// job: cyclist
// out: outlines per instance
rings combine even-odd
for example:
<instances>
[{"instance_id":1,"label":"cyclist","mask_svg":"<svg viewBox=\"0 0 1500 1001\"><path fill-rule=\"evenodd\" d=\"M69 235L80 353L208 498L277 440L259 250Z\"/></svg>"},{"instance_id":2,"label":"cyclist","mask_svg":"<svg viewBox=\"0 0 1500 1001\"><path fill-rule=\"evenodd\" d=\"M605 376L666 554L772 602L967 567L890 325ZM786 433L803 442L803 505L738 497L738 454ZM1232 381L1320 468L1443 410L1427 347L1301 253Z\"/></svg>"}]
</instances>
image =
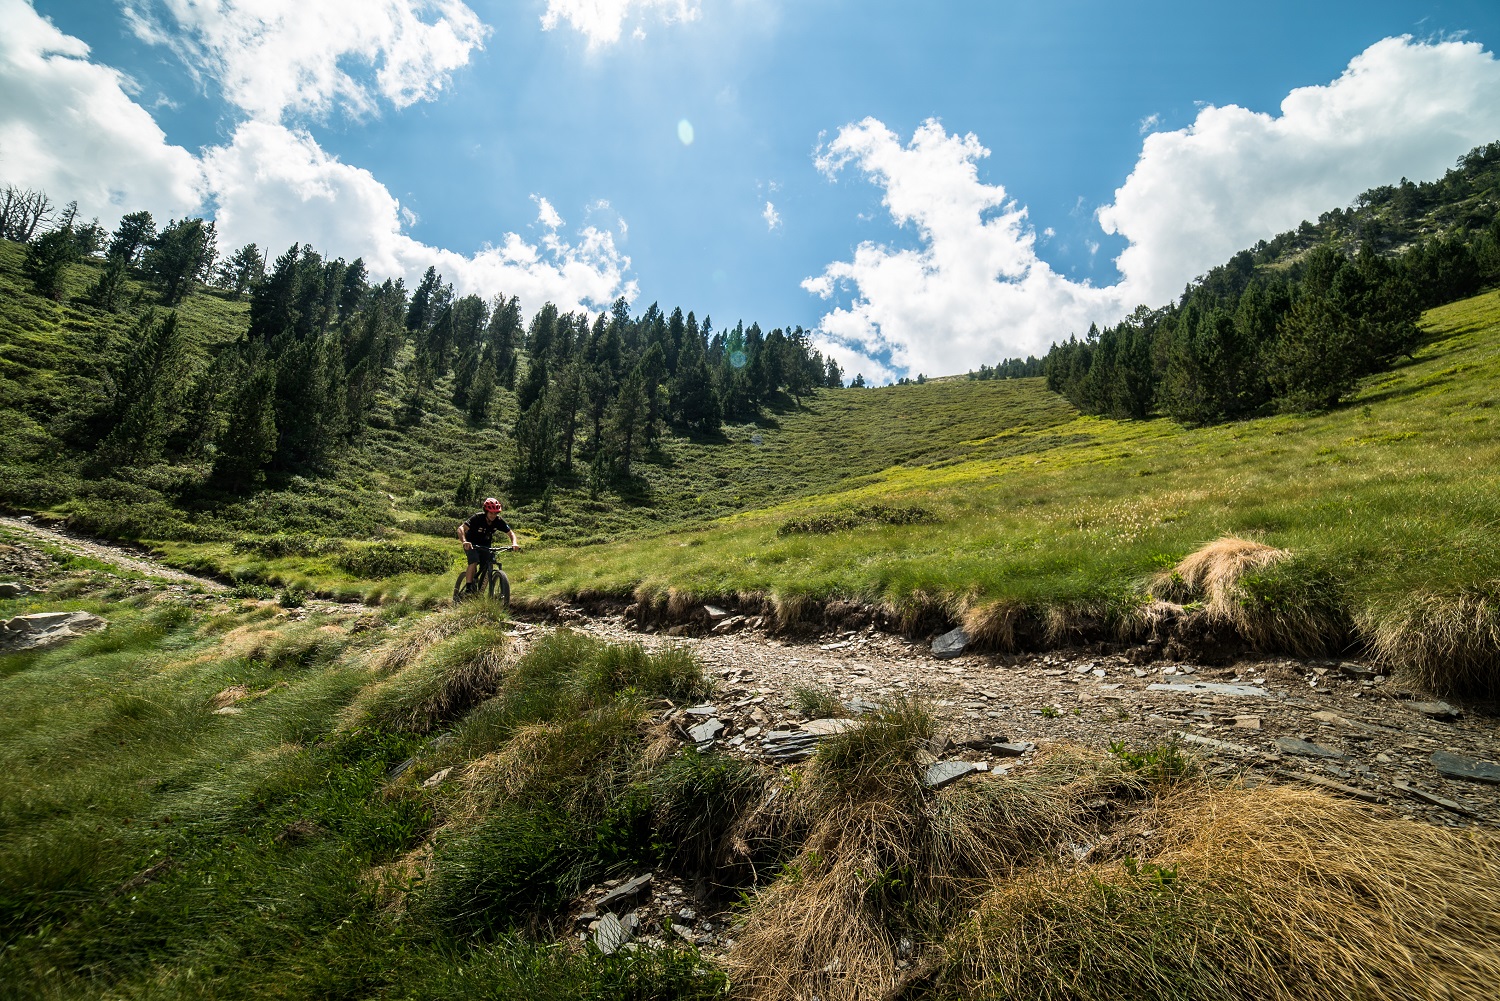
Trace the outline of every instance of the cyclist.
<instances>
[{"instance_id":1,"label":"cyclist","mask_svg":"<svg viewBox=\"0 0 1500 1001\"><path fill-rule=\"evenodd\" d=\"M458 526L457 533L466 552L467 562L466 587L473 585L476 566L487 569L493 560L492 539L497 530L509 534L511 551L520 549L515 532L501 516L502 505L495 497L487 497L483 503L483 510Z\"/></svg>"}]
</instances>

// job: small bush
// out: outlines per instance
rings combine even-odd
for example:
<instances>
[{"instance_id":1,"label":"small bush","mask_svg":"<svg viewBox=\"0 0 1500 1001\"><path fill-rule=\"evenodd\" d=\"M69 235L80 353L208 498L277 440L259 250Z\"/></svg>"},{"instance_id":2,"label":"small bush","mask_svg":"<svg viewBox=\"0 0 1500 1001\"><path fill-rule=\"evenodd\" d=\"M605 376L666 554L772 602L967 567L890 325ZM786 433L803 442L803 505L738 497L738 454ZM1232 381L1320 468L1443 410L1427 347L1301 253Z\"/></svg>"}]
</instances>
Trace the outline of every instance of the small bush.
<instances>
[{"instance_id":1,"label":"small bush","mask_svg":"<svg viewBox=\"0 0 1500 1001\"><path fill-rule=\"evenodd\" d=\"M896 525L930 524L938 521L937 516L929 509L916 505L897 506L881 505L866 505L843 511L786 521L778 529L778 536L801 533L814 534L826 534L873 524Z\"/></svg>"},{"instance_id":2,"label":"small bush","mask_svg":"<svg viewBox=\"0 0 1500 1001\"><path fill-rule=\"evenodd\" d=\"M1139 749L1129 749L1123 741L1119 740L1110 743L1109 752L1122 763L1125 768L1159 784L1170 784L1197 775L1200 769L1196 760L1183 752L1178 744L1171 741Z\"/></svg>"},{"instance_id":3,"label":"small bush","mask_svg":"<svg viewBox=\"0 0 1500 1001\"><path fill-rule=\"evenodd\" d=\"M261 539L237 539L232 548L237 553L258 555L264 558L273 559L291 556L318 556L342 551L347 546L343 539L323 538L305 534L280 534Z\"/></svg>"},{"instance_id":4,"label":"small bush","mask_svg":"<svg viewBox=\"0 0 1500 1001\"><path fill-rule=\"evenodd\" d=\"M302 587L288 586L278 594L278 603L284 608L298 608L304 605L307 597L306 592Z\"/></svg>"},{"instance_id":5,"label":"small bush","mask_svg":"<svg viewBox=\"0 0 1500 1001\"><path fill-rule=\"evenodd\" d=\"M335 565L353 576L365 579L381 579L404 574L438 574L450 569L452 562L448 554L430 548L392 543L378 543L349 550L338 558Z\"/></svg>"}]
</instances>

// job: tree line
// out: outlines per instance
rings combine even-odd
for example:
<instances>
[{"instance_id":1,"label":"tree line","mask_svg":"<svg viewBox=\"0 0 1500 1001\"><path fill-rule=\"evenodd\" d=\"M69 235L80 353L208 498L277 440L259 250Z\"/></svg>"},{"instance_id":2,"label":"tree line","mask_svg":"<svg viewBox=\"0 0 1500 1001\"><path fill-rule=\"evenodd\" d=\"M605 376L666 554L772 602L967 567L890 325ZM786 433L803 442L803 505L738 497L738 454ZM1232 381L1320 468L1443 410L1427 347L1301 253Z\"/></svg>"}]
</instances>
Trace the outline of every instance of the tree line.
<instances>
[{"instance_id":1,"label":"tree line","mask_svg":"<svg viewBox=\"0 0 1500 1001\"><path fill-rule=\"evenodd\" d=\"M112 234L77 222L76 205L55 215L45 195L8 189L0 197L5 235L28 235L25 271L38 294L61 300L66 266L86 257L103 257L98 276L80 298L97 309L138 314L125 354L105 375L103 399L74 419L70 438L102 462L140 466L168 458L211 461L215 481L236 491L252 486L268 473L325 468L343 445L365 430L382 393L393 403L396 419L414 424L438 407L452 404L472 428L492 428L502 394L512 394L518 416L509 432L517 449L512 475L518 486L539 487L584 471L595 490L625 478L671 427L683 433L712 434L725 419L752 420L764 407L795 403L815 389L843 386L839 364L814 349L803 327L765 331L756 323L716 331L709 317L653 304L636 317L622 298L606 313L564 312L548 302L526 320L517 297L460 295L431 267L410 292L400 279L372 282L362 260L327 259L309 246L295 244L272 262L252 243L219 261L214 223L200 219L173 220L159 230L148 211L127 213ZM175 305L204 284L231 301L248 298L248 327L243 337L214 351L204 364L189 350ZM154 283L163 310L147 307L139 282Z\"/></svg>"},{"instance_id":2,"label":"tree line","mask_svg":"<svg viewBox=\"0 0 1500 1001\"><path fill-rule=\"evenodd\" d=\"M1414 350L1421 338L1416 322L1424 309L1474 294L1500 280L1500 217L1494 209L1500 190L1500 142L1468 153L1442 180L1419 186L1408 183L1363 194L1351 210L1324 214L1317 226L1308 225L1242 252L1191 284L1178 302L1156 310L1143 306L1122 322L1056 343L1041 362L1048 386L1085 412L1134 419L1160 412L1185 424L1207 424L1271 410L1300 411L1329 408L1348 395L1361 377L1382 370ZM1444 218L1453 226L1444 233L1404 245L1378 247L1381 236L1418 231L1417 212L1429 226Z\"/></svg>"}]
</instances>

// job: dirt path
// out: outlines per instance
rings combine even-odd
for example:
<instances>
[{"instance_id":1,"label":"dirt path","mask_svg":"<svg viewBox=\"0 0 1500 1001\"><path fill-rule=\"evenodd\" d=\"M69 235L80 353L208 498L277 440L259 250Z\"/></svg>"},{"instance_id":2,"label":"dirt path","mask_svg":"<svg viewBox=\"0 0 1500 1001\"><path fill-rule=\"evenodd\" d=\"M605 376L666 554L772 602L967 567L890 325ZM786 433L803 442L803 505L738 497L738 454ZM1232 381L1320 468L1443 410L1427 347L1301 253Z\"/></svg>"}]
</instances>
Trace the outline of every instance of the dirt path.
<instances>
[{"instance_id":1,"label":"dirt path","mask_svg":"<svg viewBox=\"0 0 1500 1001\"><path fill-rule=\"evenodd\" d=\"M935 659L928 644L867 630L809 642L789 642L751 630L720 636L672 638L633 631L623 618L575 619L573 626L611 639L690 646L717 682L712 714L682 718L685 726L712 716L726 725L718 740L743 753L759 753L765 734L801 721L793 689L806 686L829 692L844 702L874 702L901 693L922 692L946 718L953 744L944 756L1005 765L991 744L1066 741L1105 749L1115 740L1136 748L1173 738L1203 758L1216 776L1242 775L1247 783L1298 782L1317 785L1334 794L1387 805L1398 814L1450 826L1500 826L1500 772L1489 782L1454 778L1438 771L1455 767L1451 755L1492 763L1500 759L1500 726L1492 713L1400 690L1365 663L1259 657L1220 667L1180 662L1133 664L1123 655L1068 651L1016 656L967 655L948 660Z\"/></svg>"},{"instance_id":2,"label":"dirt path","mask_svg":"<svg viewBox=\"0 0 1500 1001\"><path fill-rule=\"evenodd\" d=\"M0 516L0 526L42 541L75 554L93 558L141 575L177 583L194 585L209 591L226 591L225 585L211 579L194 576L165 566L140 549L119 543L110 543L78 536L62 529L41 525L28 519Z\"/></svg>"}]
</instances>

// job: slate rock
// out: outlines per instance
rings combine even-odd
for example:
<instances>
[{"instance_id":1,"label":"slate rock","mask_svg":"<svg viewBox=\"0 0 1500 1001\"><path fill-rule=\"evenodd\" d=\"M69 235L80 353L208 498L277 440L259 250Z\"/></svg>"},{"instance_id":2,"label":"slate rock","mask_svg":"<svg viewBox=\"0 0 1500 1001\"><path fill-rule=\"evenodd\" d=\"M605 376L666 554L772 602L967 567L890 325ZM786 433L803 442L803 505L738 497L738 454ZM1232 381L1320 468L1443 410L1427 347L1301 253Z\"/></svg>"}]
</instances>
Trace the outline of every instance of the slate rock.
<instances>
[{"instance_id":1,"label":"slate rock","mask_svg":"<svg viewBox=\"0 0 1500 1001\"><path fill-rule=\"evenodd\" d=\"M620 919L610 912L601 918L594 932L594 943L603 955L612 955L628 942L632 936L630 931Z\"/></svg>"},{"instance_id":2,"label":"slate rock","mask_svg":"<svg viewBox=\"0 0 1500 1001\"><path fill-rule=\"evenodd\" d=\"M1464 816L1475 817L1480 816L1462 804L1410 785L1397 779L1393 784L1395 788L1409 796L1440 807Z\"/></svg>"},{"instance_id":3,"label":"slate rock","mask_svg":"<svg viewBox=\"0 0 1500 1001\"><path fill-rule=\"evenodd\" d=\"M1445 702L1437 701L1430 702L1411 702L1406 704L1408 708L1433 718L1446 719L1457 717L1460 713L1457 709Z\"/></svg>"},{"instance_id":4,"label":"slate rock","mask_svg":"<svg viewBox=\"0 0 1500 1001\"><path fill-rule=\"evenodd\" d=\"M621 910L634 906L634 901L649 894L654 875L648 873L630 880L615 888L596 901L595 910L601 913Z\"/></svg>"},{"instance_id":5,"label":"slate rock","mask_svg":"<svg viewBox=\"0 0 1500 1001\"><path fill-rule=\"evenodd\" d=\"M0 582L0 599L14 599L25 595L31 593L31 589L25 585L18 582Z\"/></svg>"},{"instance_id":6,"label":"slate rock","mask_svg":"<svg viewBox=\"0 0 1500 1001\"><path fill-rule=\"evenodd\" d=\"M726 634L735 631L744 625L746 620L744 616L736 615L724 619L720 621L712 627L712 632L716 634Z\"/></svg>"},{"instance_id":7,"label":"slate rock","mask_svg":"<svg viewBox=\"0 0 1500 1001\"><path fill-rule=\"evenodd\" d=\"M942 634L933 641L932 648L933 655L939 659L950 659L961 655L966 649L970 642L970 637L963 628L959 627Z\"/></svg>"},{"instance_id":8,"label":"slate rock","mask_svg":"<svg viewBox=\"0 0 1500 1001\"><path fill-rule=\"evenodd\" d=\"M991 752L999 756L1012 757L1019 757L1033 750L1035 745L1030 742L1001 742L989 745Z\"/></svg>"},{"instance_id":9,"label":"slate rock","mask_svg":"<svg viewBox=\"0 0 1500 1001\"><path fill-rule=\"evenodd\" d=\"M704 605L703 608L710 620L717 621L724 619L729 614L726 610L710 605Z\"/></svg>"},{"instance_id":10,"label":"slate rock","mask_svg":"<svg viewBox=\"0 0 1500 1001\"><path fill-rule=\"evenodd\" d=\"M1344 758L1341 752L1312 742L1285 736L1279 736L1275 738L1275 745L1285 753L1304 756L1330 758Z\"/></svg>"},{"instance_id":11,"label":"slate rock","mask_svg":"<svg viewBox=\"0 0 1500 1001\"><path fill-rule=\"evenodd\" d=\"M16 616L4 622L0 634L0 644L10 651L21 651L47 647L106 628L108 624L106 620L86 611L38 613Z\"/></svg>"},{"instance_id":12,"label":"slate rock","mask_svg":"<svg viewBox=\"0 0 1500 1001\"><path fill-rule=\"evenodd\" d=\"M941 788L963 777L979 770L976 763L958 760L937 761L927 768L923 781L927 787L935 789Z\"/></svg>"},{"instance_id":13,"label":"slate rock","mask_svg":"<svg viewBox=\"0 0 1500 1001\"><path fill-rule=\"evenodd\" d=\"M1446 751L1440 750L1431 755L1430 760L1440 774L1446 777L1495 784L1500 784L1500 764L1481 760Z\"/></svg>"},{"instance_id":14,"label":"slate rock","mask_svg":"<svg viewBox=\"0 0 1500 1001\"><path fill-rule=\"evenodd\" d=\"M1254 686L1207 682L1196 682L1192 683L1160 683L1148 685L1147 691L1175 692L1193 694L1207 694L1240 697L1266 697L1270 694L1265 689Z\"/></svg>"},{"instance_id":15,"label":"slate rock","mask_svg":"<svg viewBox=\"0 0 1500 1001\"><path fill-rule=\"evenodd\" d=\"M714 739L724 730L725 726L721 720L714 718L693 727L688 730L689 737L695 742L700 743Z\"/></svg>"},{"instance_id":16,"label":"slate rock","mask_svg":"<svg viewBox=\"0 0 1500 1001\"><path fill-rule=\"evenodd\" d=\"M825 718L812 720L802 724L800 728L801 732L818 736L824 736L842 733L856 725L856 721L850 719L832 718Z\"/></svg>"}]
</instances>

